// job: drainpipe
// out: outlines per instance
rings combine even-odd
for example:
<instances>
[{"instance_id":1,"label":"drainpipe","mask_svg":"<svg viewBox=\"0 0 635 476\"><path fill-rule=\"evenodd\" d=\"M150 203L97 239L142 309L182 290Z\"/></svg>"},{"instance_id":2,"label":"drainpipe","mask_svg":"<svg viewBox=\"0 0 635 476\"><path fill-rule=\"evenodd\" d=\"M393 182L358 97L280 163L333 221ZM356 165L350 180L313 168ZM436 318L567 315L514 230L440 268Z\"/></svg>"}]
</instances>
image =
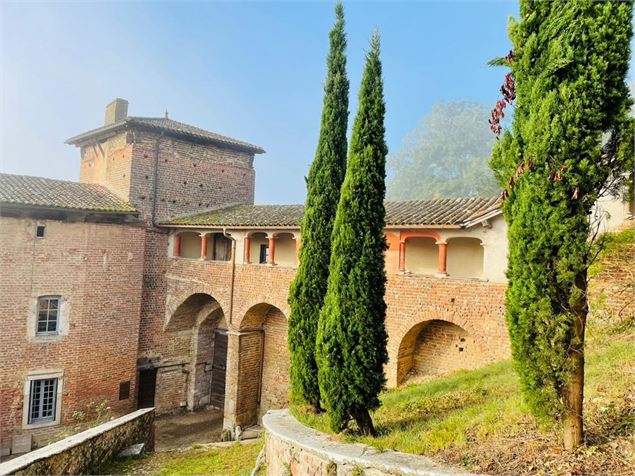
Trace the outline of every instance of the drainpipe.
<instances>
[{"instance_id":1,"label":"drainpipe","mask_svg":"<svg viewBox=\"0 0 635 476\"><path fill-rule=\"evenodd\" d=\"M229 320L228 325L232 324L233 316L234 287L235 281L236 257L236 240L231 238L227 233L224 226L223 231L224 236L232 240L231 255L231 274L230 285L229 308Z\"/></svg>"}]
</instances>

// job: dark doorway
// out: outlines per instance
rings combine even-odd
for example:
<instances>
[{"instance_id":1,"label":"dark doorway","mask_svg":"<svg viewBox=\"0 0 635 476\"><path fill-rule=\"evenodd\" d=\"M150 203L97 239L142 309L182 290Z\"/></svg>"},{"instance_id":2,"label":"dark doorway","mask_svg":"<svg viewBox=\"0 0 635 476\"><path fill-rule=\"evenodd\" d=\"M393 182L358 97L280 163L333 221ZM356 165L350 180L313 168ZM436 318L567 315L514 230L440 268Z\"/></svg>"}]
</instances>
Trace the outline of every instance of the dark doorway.
<instances>
[{"instance_id":1,"label":"dark doorway","mask_svg":"<svg viewBox=\"0 0 635 476\"><path fill-rule=\"evenodd\" d=\"M157 370L156 368L154 369L144 369L139 372L138 391L138 408L146 408L153 407L155 403L156 380Z\"/></svg>"},{"instance_id":2,"label":"dark doorway","mask_svg":"<svg viewBox=\"0 0 635 476\"><path fill-rule=\"evenodd\" d=\"M214 407L221 409L224 407L225 394L226 372L228 337L226 331L215 331L214 336L214 348L212 366L210 404Z\"/></svg>"}]
</instances>

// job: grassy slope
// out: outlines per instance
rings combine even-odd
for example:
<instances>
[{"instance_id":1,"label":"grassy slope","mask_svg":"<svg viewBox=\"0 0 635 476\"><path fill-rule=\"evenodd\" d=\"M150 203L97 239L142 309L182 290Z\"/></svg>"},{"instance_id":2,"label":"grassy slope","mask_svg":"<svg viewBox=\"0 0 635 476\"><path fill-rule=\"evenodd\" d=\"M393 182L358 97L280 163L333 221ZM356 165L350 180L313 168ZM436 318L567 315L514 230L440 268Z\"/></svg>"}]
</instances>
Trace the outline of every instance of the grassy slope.
<instances>
[{"instance_id":1,"label":"grassy slope","mask_svg":"<svg viewBox=\"0 0 635 476\"><path fill-rule=\"evenodd\" d=\"M617 323L589 323L587 334L586 398L585 421L587 428L587 445L574 454L565 454L560 449L558 425L535 421L524 408L517 378L509 361L488 366L479 370L458 372L433 380L387 391L382 396L382 406L373 416L379 434L376 438L361 437L352 429L338 436L344 440L362 442L381 448L428 455L445 462L466 467L471 470L498 473L566 474L580 470L593 474L635 474L635 368L635 333L632 327ZM312 427L328 432L328 423L324 415L317 416L296 405L292 410L300 420ZM624 254L624 247L632 246L632 231L630 242L621 235L608 250L626 257L626 265L631 262L628 253Z\"/></svg>"},{"instance_id":2,"label":"grassy slope","mask_svg":"<svg viewBox=\"0 0 635 476\"><path fill-rule=\"evenodd\" d=\"M207 448L201 447L183 451L175 451L152 453L137 459L127 459L116 461L110 465L99 470L99 474L148 475L166 476L173 475L200 475L205 474L223 476L238 476L249 475L254 466L256 458L262 447L262 443L254 444L237 444L228 447L218 448Z\"/></svg>"}]
</instances>

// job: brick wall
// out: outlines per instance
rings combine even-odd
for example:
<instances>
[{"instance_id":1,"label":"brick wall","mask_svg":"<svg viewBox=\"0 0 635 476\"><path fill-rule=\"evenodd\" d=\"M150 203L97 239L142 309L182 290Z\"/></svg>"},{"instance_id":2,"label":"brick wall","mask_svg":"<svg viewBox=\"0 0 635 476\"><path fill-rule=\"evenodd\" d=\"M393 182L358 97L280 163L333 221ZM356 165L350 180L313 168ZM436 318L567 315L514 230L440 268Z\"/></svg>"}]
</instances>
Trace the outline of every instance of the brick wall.
<instances>
[{"instance_id":1,"label":"brick wall","mask_svg":"<svg viewBox=\"0 0 635 476\"><path fill-rule=\"evenodd\" d=\"M412 347L412 366L409 372L415 376L440 374L460 369L474 369L484 364L481 353L476 345L474 337L470 336L463 328L443 321L433 320L425 323L418 335ZM405 350L407 348L403 342L401 348Z\"/></svg>"},{"instance_id":2,"label":"brick wall","mask_svg":"<svg viewBox=\"0 0 635 476\"><path fill-rule=\"evenodd\" d=\"M287 341L287 319L278 308L271 308L266 314L263 326L264 330L264 341L262 383L260 410L261 415L271 409L277 409L286 408L289 403L289 370L290 360Z\"/></svg>"},{"instance_id":3,"label":"brick wall","mask_svg":"<svg viewBox=\"0 0 635 476\"><path fill-rule=\"evenodd\" d=\"M613 319L614 322L631 319L635 316L635 271L633 265L633 259L635 255L635 228L631 223L627 222L623 227L622 233L630 233L630 243L626 243L615 249L603 252L598 258L598 262L593 265L594 272L589 282L589 293L590 313L595 318L603 320Z\"/></svg>"},{"instance_id":4,"label":"brick wall","mask_svg":"<svg viewBox=\"0 0 635 476\"><path fill-rule=\"evenodd\" d=\"M155 170L157 143L159 151L157 179L157 192L156 221L160 222L170 217L187 214L236 203L253 203L254 195L255 172L253 168L253 154L234 149L187 141L144 130L135 130L117 134L103 142L81 147L80 181L104 185L139 209L145 219L151 218L154 196Z\"/></svg>"},{"instance_id":5,"label":"brick wall","mask_svg":"<svg viewBox=\"0 0 635 476\"><path fill-rule=\"evenodd\" d=\"M229 204L242 203L253 203L255 175L252 154L228 148L222 148L209 144L200 144L169 137L162 137L156 132L135 131L132 155L132 164L130 196L130 202L147 216L151 213L152 207L154 175L157 140L159 144L157 207L157 222L163 221L170 217L196 212Z\"/></svg>"},{"instance_id":6,"label":"brick wall","mask_svg":"<svg viewBox=\"0 0 635 476\"><path fill-rule=\"evenodd\" d=\"M234 423L244 426L269 409L286 406L288 396L288 355L286 339L286 321L289 312L288 287L295 273L295 269L252 264L237 264L234 271L234 286L232 295L232 263L177 258L169 258L165 269L166 283L163 313L153 313L150 320L143 321L148 328L143 330L142 355L153 356L163 361L192 361L192 333L186 329L195 329L196 316L205 302L215 302L221 308L230 331L230 349L234 348L235 370L228 361L228 393L225 412L233 412ZM437 342L436 355L444 355L445 362L435 372L459 368L466 358L481 357L474 364L479 365L509 357L509 344L504 319L504 284L468 279L438 278L403 274L389 273L386 299L388 306L386 326L389 332L389 363L386 368L389 386L395 386L412 368L413 356L419 355L419 364L414 368L421 370L422 345L415 351L415 342L424 338L420 331L431 321L442 322L429 328L428 332L438 328L446 339ZM448 335L466 337L465 353L459 353ZM182 388L161 386L157 384L157 394L174 392L182 396ZM209 296L209 300L200 300L197 307L192 305L191 296L199 295ZM456 351L456 362L451 359L452 353L444 354L444 343ZM409 363L403 359L404 349L412 345ZM170 410L162 405L167 400L161 399L159 411ZM234 380L230 379L229 372L237 373ZM231 339L237 339L237 344L232 348ZM162 296L158 294L154 297L160 302ZM260 391L260 405L257 400Z\"/></svg>"},{"instance_id":7,"label":"brick wall","mask_svg":"<svg viewBox=\"0 0 635 476\"><path fill-rule=\"evenodd\" d=\"M10 218L0 218L0 268L10 272L10 279L0 279L0 311L4 329L0 336L0 409L1 447L9 447L13 434L32 433L37 445L45 444L50 437L60 432L62 426L73 423L72 413L92 401L108 400L114 414L122 414L134 409L136 354L138 344L144 241L145 233L142 227L131 225L95 224ZM23 431L23 391L28 372L46 369L63 370L63 389L60 426ZM51 337L34 337L36 300L39 295L61 295L63 300L63 335ZM131 381L130 399L118 401L119 383ZM36 225L45 225L45 237L35 238Z\"/></svg>"}]
</instances>

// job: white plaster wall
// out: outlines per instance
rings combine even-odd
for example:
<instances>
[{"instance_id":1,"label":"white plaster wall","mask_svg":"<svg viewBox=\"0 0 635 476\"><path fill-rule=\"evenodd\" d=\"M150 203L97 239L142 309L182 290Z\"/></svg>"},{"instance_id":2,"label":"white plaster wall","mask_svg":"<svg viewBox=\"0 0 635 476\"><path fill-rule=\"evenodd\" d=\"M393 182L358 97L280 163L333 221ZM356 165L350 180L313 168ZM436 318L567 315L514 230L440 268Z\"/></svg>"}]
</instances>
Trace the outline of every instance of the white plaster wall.
<instances>
[{"instance_id":1,"label":"white plaster wall","mask_svg":"<svg viewBox=\"0 0 635 476\"><path fill-rule=\"evenodd\" d=\"M252 234L250 240L250 262L254 264L259 264L260 254L260 247L264 244L268 244L268 239L266 235L262 233Z\"/></svg>"},{"instance_id":2,"label":"white plaster wall","mask_svg":"<svg viewBox=\"0 0 635 476\"><path fill-rule=\"evenodd\" d=\"M434 238L422 237L410 238L406 241L405 252L405 270L408 272L432 275L438 273L438 246Z\"/></svg>"},{"instance_id":3,"label":"white plaster wall","mask_svg":"<svg viewBox=\"0 0 635 476\"><path fill-rule=\"evenodd\" d=\"M594 216L597 212L601 216L600 229L601 232L614 231L620 227L631 213L631 204L619 197L608 196L599 199L594 206Z\"/></svg>"},{"instance_id":4,"label":"white plaster wall","mask_svg":"<svg viewBox=\"0 0 635 476\"><path fill-rule=\"evenodd\" d=\"M275 247L275 264L282 267L296 267L296 241L291 234L286 233L277 235Z\"/></svg>"},{"instance_id":5,"label":"white plaster wall","mask_svg":"<svg viewBox=\"0 0 635 476\"><path fill-rule=\"evenodd\" d=\"M477 238L481 240L483 248L483 266L482 279L488 280L494 282L506 282L505 272L507 265L507 256L508 252L507 237L507 226L502 215L498 215L488 221L489 227L482 224L478 224L466 229L446 230L440 230L441 238L447 241L454 237L466 237ZM450 249L448 249L448 262L450 259Z\"/></svg>"},{"instance_id":6,"label":"white plaster wall","mask_svg":"<svg viewBox=\"0 0 635 476\"><path fill-rule=\"evenodd\" d=\"M484 251L480 239L473 237L460 237L448 239L447 252L447 272L449 276L475 278L481 278L483 274L484 261Z\"/></svg>"},{"instance_id":7,"label":"white plaster wall","mask_svg":"<svg viewBox=\"0 0 635 476\"><path fill-rule=\"evenodd\" d=\"M185 232L181 234L181 239L180 256L184 258L199 259L201 255L201 238L198 233L190 232Z\"/></svg>"}]
</instances>

